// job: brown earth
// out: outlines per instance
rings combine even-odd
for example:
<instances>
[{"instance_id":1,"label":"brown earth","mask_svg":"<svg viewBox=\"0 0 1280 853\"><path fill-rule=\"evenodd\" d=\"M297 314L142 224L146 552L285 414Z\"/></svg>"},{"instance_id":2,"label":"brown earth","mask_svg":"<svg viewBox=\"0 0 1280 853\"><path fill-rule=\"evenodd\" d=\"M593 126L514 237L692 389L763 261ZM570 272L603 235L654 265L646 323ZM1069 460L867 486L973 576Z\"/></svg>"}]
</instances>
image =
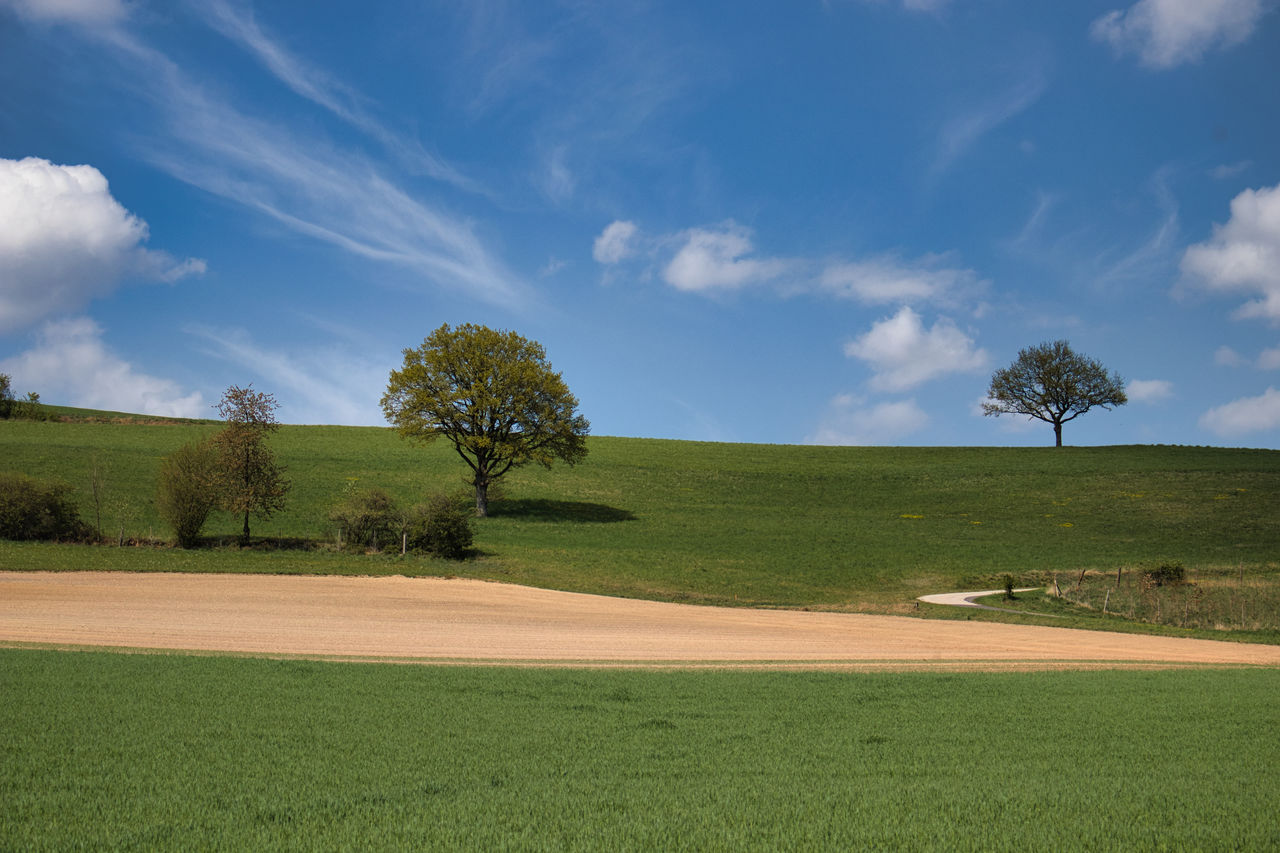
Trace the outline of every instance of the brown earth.
<instances>
[{"instance_id":1,"label":"brown earth","mask_svg":"<svg viewBox=\"0 0 1280 853\"><path fill-rule=\"evenodd\" d=\"M891 616L703 607L559 592L480 581L432 578L120 573L0 573L0 645L116 648L428 663L493 663L533 665L821 667L860 669L1003 669L1247 665L1280 666L1280 647L982 622L926 620Z\"/></svg>"}]
</instances>

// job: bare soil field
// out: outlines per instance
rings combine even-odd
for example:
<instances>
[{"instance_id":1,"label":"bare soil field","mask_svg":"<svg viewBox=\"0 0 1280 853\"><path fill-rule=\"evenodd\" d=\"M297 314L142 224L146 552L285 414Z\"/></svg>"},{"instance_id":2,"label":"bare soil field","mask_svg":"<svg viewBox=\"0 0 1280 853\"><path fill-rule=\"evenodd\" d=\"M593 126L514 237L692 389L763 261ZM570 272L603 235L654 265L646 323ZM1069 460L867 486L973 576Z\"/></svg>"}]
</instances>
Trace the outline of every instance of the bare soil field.
<instances>
[{"instance_id":1,"label":"bare soil field","mask_svg":"<svg viewBox=\"0 0 1280 853\"><path fill-rule=\"evenodd\" d=\"M874 615L703 607L559 592L480 581L430 578L124 573L0 573L0 645L174 651L397 662L542 665L894 669L1004 669L1247 665L1280 666L1280 647L1188 639L965 621L943 621Z\"/></svg>"}]
</instances>

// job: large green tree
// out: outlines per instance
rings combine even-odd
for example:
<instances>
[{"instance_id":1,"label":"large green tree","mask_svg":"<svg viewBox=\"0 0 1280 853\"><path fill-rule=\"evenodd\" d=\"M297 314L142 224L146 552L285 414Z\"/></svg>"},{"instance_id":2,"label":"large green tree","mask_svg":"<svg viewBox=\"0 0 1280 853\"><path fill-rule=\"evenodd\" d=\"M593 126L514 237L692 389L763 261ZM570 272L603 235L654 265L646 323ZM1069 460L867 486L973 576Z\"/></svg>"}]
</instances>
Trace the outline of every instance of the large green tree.
<instances>
[{"instance_id":1,"label":"large green tree","mask_svg":"<svg viewBox=\"0 0 1280 853\"><path fill-rule=\"evenodd\" d=\"M1055 446L1062 447L1062 425L1095 408L1109 409L1127 403L1123 381L1117 373L1110 372L1099 362L1074 352L1064 339L1022 349L1013 364L994 373L983 408L986 415L1016 414L1024 415L1052 424L1055 432Z\"/></svg>"},{"instance_id":2,"label":"large green tree","mask_svg":"<svg viewBox=\"0 0 1280 853\"><path fill-rule=\"evenodd\" d=\"M404 350L404 367L391 372L388 387L381 401L386 418L403 437L429 442L444 435L473 472L477 516L488 515L488 487L511 469L534 461L548 468L558 459L571 465L585 457L589 422L577 412L578 402L560 375L552 370L541 345L512 332L467 323L452 329L447 323L428 336L419 348Z\"/></svg>"},{"instance_id":3,"label":"large green tree","mask_svg":"<svg viewBox=\"0 0 1280 853\"><path fill-rule=\"evenodd\" d=\"M249 515L265 518L282 509L291 484L284 476L284 468L278 464L273 451L266 444L266 438L280 428L274 414L278 405L273 395L253 391L251 386L244 388L229 386L216 408L227 425L211 439L218 456L217 488L222 508L234 515L243 515L242 541L247 544L250 538Z\"/></svg>"}]
</instances>

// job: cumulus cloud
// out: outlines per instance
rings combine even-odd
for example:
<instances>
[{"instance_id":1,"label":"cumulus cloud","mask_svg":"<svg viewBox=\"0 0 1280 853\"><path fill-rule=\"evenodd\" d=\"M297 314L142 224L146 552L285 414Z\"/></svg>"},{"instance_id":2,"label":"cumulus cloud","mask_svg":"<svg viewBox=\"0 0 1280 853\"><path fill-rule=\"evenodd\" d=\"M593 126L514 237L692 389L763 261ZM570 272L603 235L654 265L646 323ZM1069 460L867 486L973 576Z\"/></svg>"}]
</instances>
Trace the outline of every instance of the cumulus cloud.
<instances>
[{"instance_id":1,"label":"cumulus cloud","mask_svg":"<svg viewBox=\"0 0 1280 853\"><path fill-rule=\"evenodd\" d=\"M1237 316L1247 318L1263 318L1280 323L1280 184L1274 187L1246 190L1235 197L1230 204L1231 217L1225 225L1215 225L1211 239L1188 248L1183 256L1181 267L1185 277L1211 291L1252 294L1258 297L1239 308Z\"/></svg>"},{"instance_id":2,"label":"cumulus cloud","mask_svg":"<svg viewBox=\"0 0 1280 853\"><path fill-rule=\"evenodd\" d=\"M1260 369L1267 370L1271 370L1280 369L1280 347L1267 349L1261 352L1258 358L1257 365Z\"/></svg>"},{"instance_id":3,"label":"cumulus cloud","mask_svg":"<svg viewBox=\"0 0 1280 853\"><path fill-rule=\"evenodd\" d=\"M904 437L922 429L928 424L929 418L913 399L880 403L869 407L853 395L839 395L831 401L819 427L807 440L810 444L835 446L880 444L898 442Z\"/></svg>"},{"instance_id":4,"label":"cumulus cloud","mask_svg":"<svg viewBox=\"0 0 1280 853\"><path fill-rule=\"evenodd\" d=\"M72 406L173 417L210 417L209 406L198 392L186 393L173 381L141 373L105 346L101 328L89 318L81 317L48 322L41 328L34 348L3 362L2 371L12 375L16 386L38 392L46 400L56 400Z\"/></svg>"},{"instance_id":5,"label":"cumulus cloud","mask_svg":"<svg viewBox=\"0 0 1280 853\"><path fill-rule=\"evenodd\" d=\"M1199 422L1201 427L1223 437L1235 437L1250 433L1280 428L1280 392L1271 387L1262 396L1242 398L1210 410L1201 417Z\"/></svg>"},{"instance_id":6,"label":"cumulus cloud","mask_svg":"<svg viewBox=\"0 0 1280 853\"><path fill-rule=\"evenodd\" d=\"M593 246L593 259L602 264L611 265L619 263L635 253L634 241L639 229L634 222L618 220L609 224L595 240Z\"/></svg>"},{"instance_id":7,"label":"cumulus cloud","mask_svg":"<svg viewBox=\"0 0 1280 853\"><path fill-rule=\"evenodd\" d=\"M87 165L63 166L36 157L19 160L0 159L0 333L28 326L49 315L79 310L93 299L109 293L122 279L133 276L170 282L206 270L204 261L193 259L178 261L164 253L142 247L149 235L146 223L126 210L111 195L106 178L96 168Z\"/></svg>"},{"instance_id":8,"label":"cumulus cloud","mask_svg":"<svg viewBox=\"0 0 1280 853\"><path fill-rule=\"evenodd\" d=\"M1135 402L1152 403L1163 401L1173 396L1173 383L1166 380L1132 380L1126 386L1125 390L1129 399Z\"/></svg>"},{"instance_id":9,"label":"cumulus cloud","mask_svg":"<svg viewBox=\"0 0 1280 853\"><path fill-rule=\"evenodd\" d=\"M890 304L951 303L958 298L975 294L984 286L973 270L942 267L937 257L930 256L916 261L904 261L891 255L861 260L836 262L828 265L820 275L819 284L821 289L834 295L868 304Z\"/></svg>"},{"instance_id":10,"label":"cumulus cloud","mask_svg":"<svg viewBox=\"0 0 1280 853\"><path fill-rule=\"evenodd\" d=\"M975 346L975 342L946 318L941 318L927 331L920 316L909 307L902 307L895 316L876 322L870 331L845 345L845 355L868 362L876 372L870 383L874 389L886 391L901 391L951 373L981 370L988 362L988 354Z\"/></svg>"},{"instance_id":11,"label":"cumulus cloud","mask_svg":"<svg viewBox=\"0 0 1280 853\"><path fill-rule=\"evenodd\" d=\"M1128 53L1137 54L1143 64L1155 69L1168 69L1183 63L1198 61L1210 49L1231 47L1244 41L1251 35L1265 10L1262 0L1140 0L1127 10L1113 10L1096 19L1091 26L1091 35L1097 41L1109 43L1117 55Z\"/></svg>"},{"instance_id":12,"label":"cumulus cloud","mask_svg":"<svg viewBox=\"0 0 1280 853\"><path fill-rule=\"evenodd\" d=\"M716 230L692 228L681 235L683 243L663 272L664 280L676 288L687 291L732 290L751 284L772 280L783 274L789 267L788 262L780 259L750 257L754 251L750 230L731 222Z\"/></svg>"}]
</instances>

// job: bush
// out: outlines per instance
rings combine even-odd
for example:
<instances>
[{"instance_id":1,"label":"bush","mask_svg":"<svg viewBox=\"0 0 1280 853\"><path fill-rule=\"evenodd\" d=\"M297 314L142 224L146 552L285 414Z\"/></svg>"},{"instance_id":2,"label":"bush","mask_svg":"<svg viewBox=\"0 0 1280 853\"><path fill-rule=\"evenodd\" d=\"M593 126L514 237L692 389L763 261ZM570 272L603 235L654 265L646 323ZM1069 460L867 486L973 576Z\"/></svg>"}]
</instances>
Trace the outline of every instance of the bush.
<instances>
[{"instance_id":1,"label":"bush","mask_svg":"<svg viewBox=\"0 0 1280 853\"><path fill-rule=\"evenodd\" d=\"M0 373L0 419L9 419L12 415L15 402L11 385L11 377L7 374Z\"/></svg>"},{"instance_id":2,"label":"bush","mask_svg":"<svg viewBox=\"0 0 1280 853\"><path fill-rule=\"evenodd\" d=\"M377 549L381 546L398 540L399 514L392 498L379 488L363 490L349 489L343 497L329 512L328 519L339 527L340 540L349 547L361 547Z\"/></svg>"},{"instance_id":3,"label":"bush","mask_svg":"<svg viewBox=\"0 0 1280 853\"><path fill-rule=\"evenodd\" d=\"M179 547L189 548L198 545L201 529L218 503L219 495L215 485L218 459L215 448L206 440L185 445L161 461L157 485L157 509L162 519L173 528Z\"/></svg>"},{"instance_id":4,"label":"bush","mask_svg":"<svg viewBox=\"0 0 1280 853\"><path fill-rule=\"evenodd\" d=\"M1146 585L1152 587L1177 586L1185 583L1185 567L1179 562L1162 564L1143 573L1143 578Z\"/></svg>"},{"instance_id":5,"label":"bush","mask_svg":"<svg viewBox=\"0 0 1280 853\"><path fill-rule=\"evenodd\" d=\"M45 483L25 475L16 473L2 473L0 477L0 538L12 540L50 540L54 541L85 540L91 538L91 531L81 520L71 497L72 487L61 483Z\"/></svg>"},{"instance_id":6,"label":"bush","mask_svg":"<svg viewBox=\"0 0 1280 853\"><path fill-rule=\"evenodd\" d=\"M431 497L426 503L416 506L408 513L406 528L408 547L448 559L461 559L465 557L473 541L472 512L447 496L438 494Z\"/></svg>"}]
</instances>

